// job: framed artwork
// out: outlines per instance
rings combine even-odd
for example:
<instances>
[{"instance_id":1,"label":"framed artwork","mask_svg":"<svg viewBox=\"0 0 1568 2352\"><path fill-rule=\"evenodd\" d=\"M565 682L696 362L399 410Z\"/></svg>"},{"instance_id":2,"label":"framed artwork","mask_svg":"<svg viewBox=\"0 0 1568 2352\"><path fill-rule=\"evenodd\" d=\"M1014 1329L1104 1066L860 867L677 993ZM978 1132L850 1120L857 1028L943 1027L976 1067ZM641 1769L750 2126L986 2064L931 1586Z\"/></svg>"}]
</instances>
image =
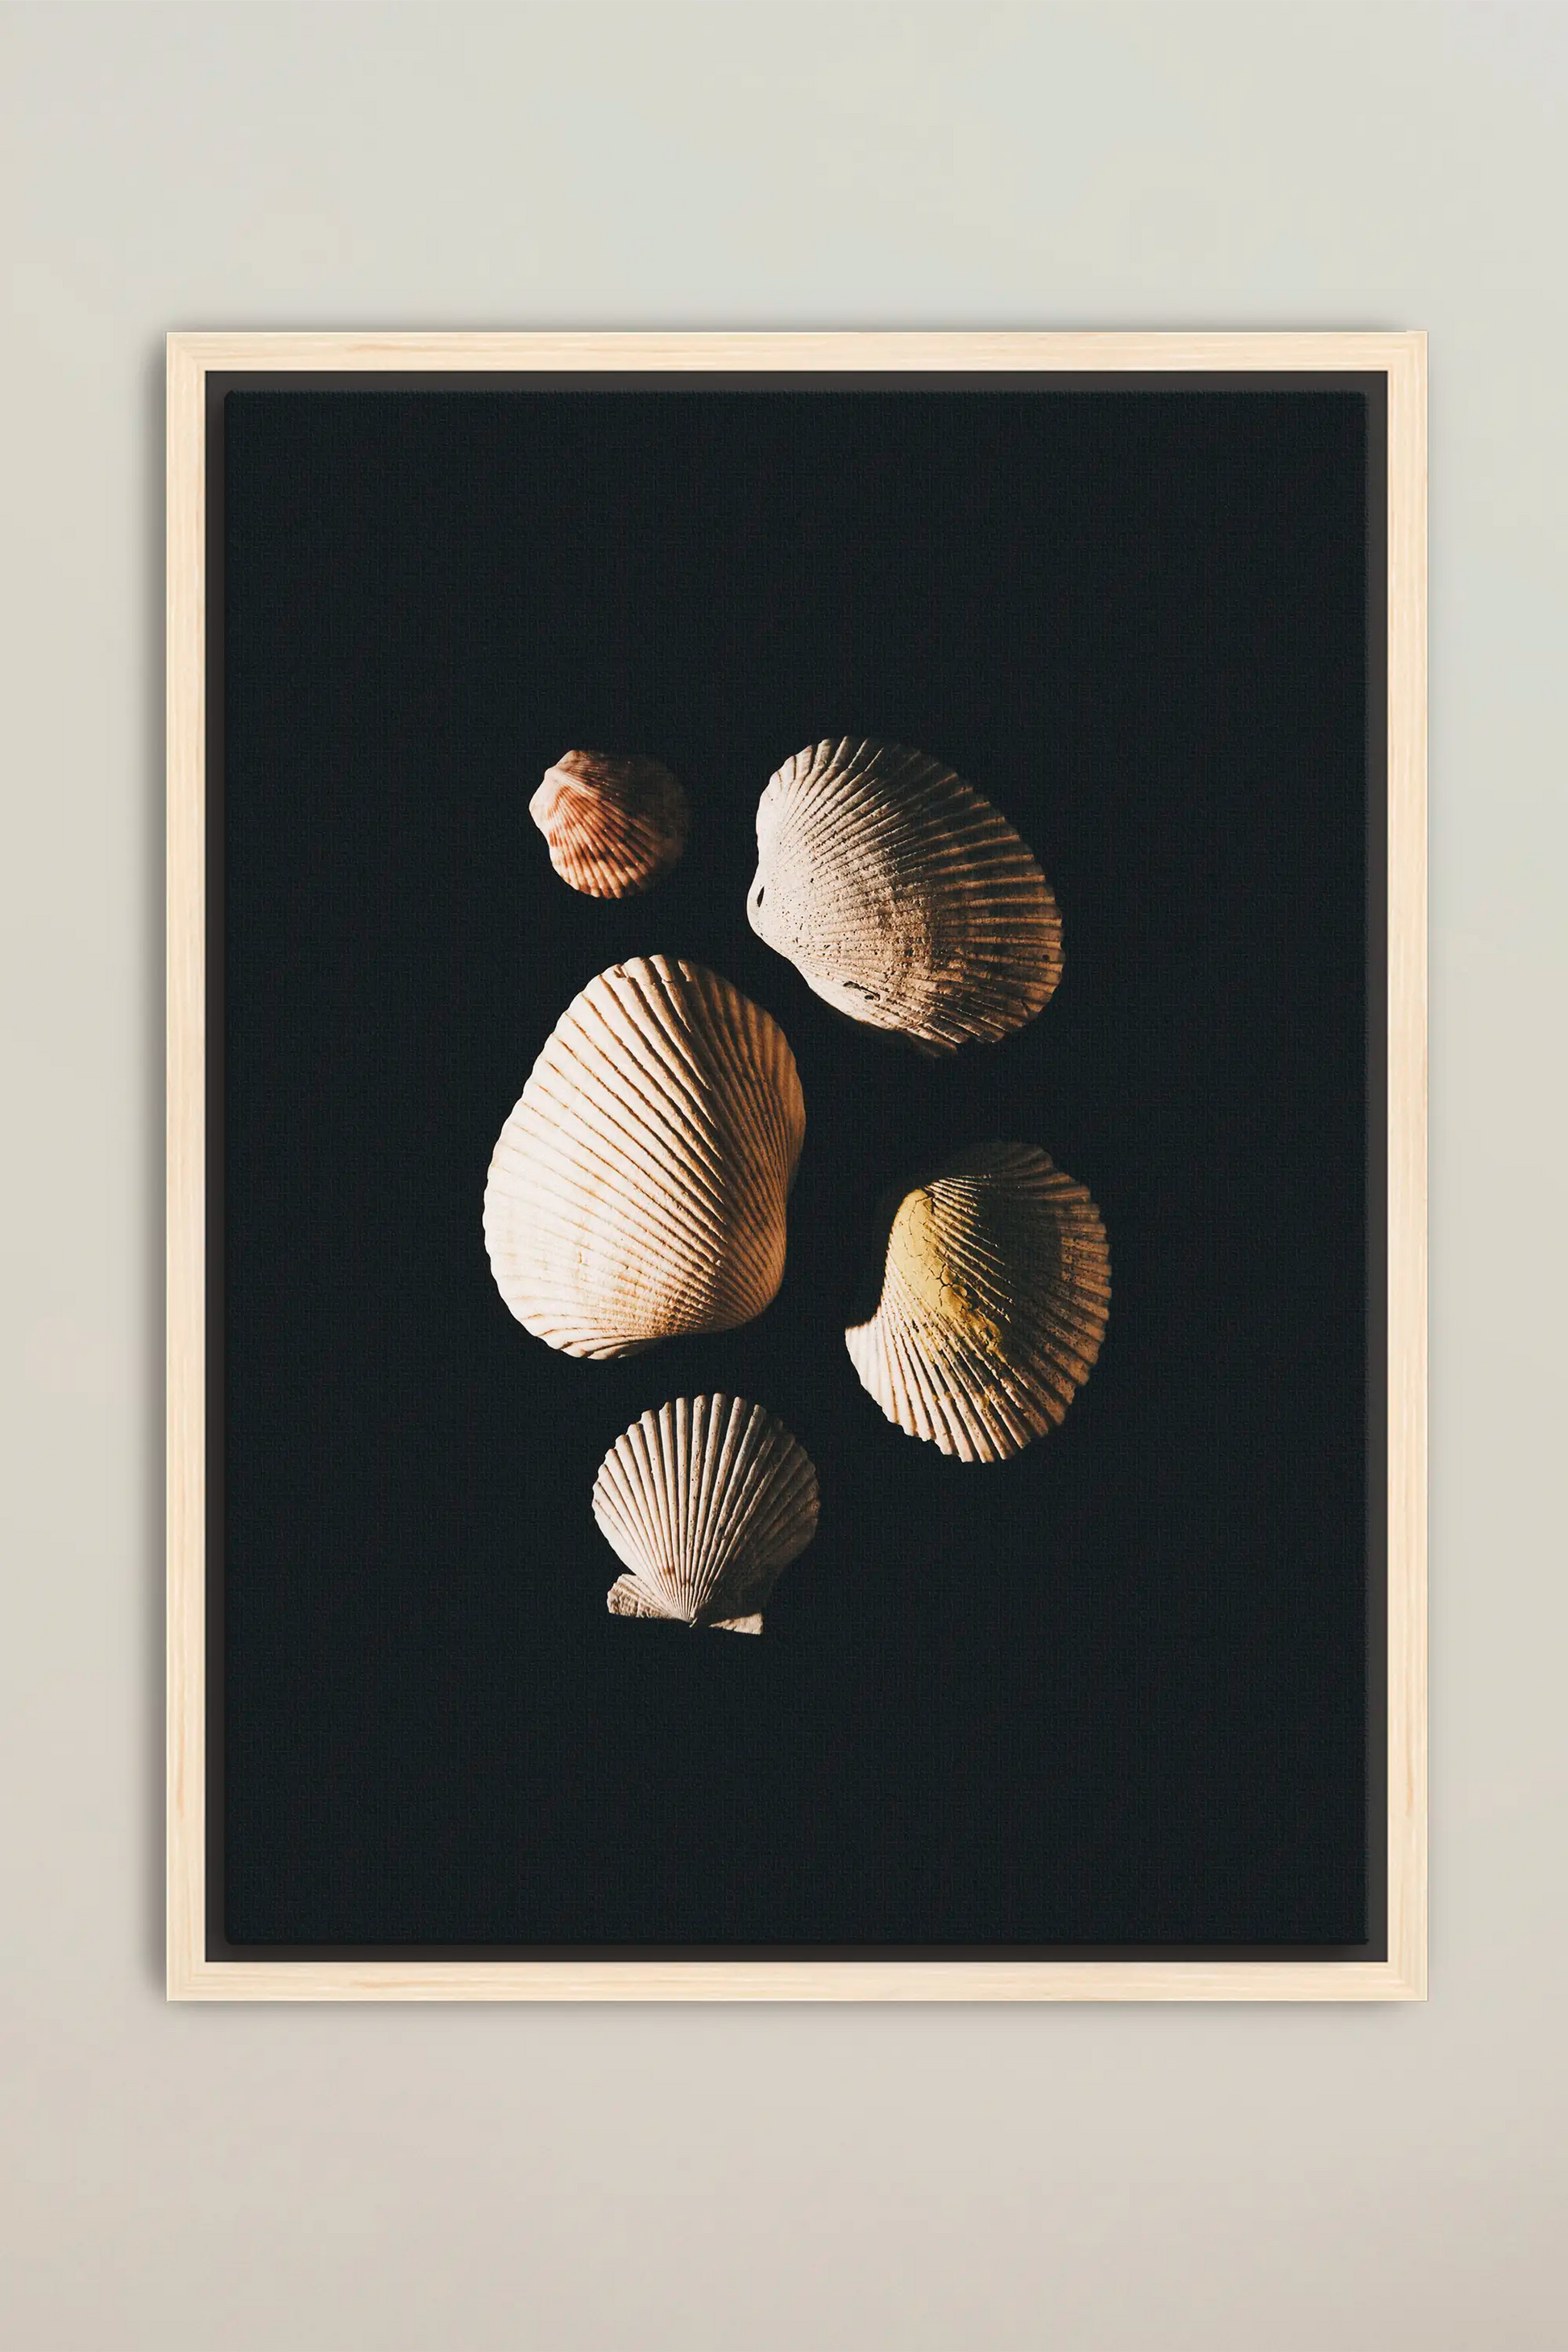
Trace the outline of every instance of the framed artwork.
<instances>
[{"instance_id":1,"label":"framed artwork","mask_svg":"<svg viewBox=\"0 0 1568 2352\"><path fill-rule=\"evenodd\" d=\"M1425 341L1409 334L174 334L168 350L168 1987L174 1999L1408 2000L1425 1994Z\"/></svg>"}]
</instances>

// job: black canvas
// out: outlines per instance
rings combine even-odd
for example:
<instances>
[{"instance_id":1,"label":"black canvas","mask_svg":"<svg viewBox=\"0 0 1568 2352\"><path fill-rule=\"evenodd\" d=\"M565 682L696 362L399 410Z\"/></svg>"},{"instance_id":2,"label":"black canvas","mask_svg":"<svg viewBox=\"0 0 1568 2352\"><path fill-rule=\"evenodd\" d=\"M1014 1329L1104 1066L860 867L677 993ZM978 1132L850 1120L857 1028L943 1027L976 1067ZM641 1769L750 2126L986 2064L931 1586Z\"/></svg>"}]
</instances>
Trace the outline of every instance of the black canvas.
<instances>
[{"instance_id":1,"label":"black canvas","mask_svg":"<svg viewBox=\"0 0 1568 2352\"><path fill-rule=\"evenodd\" d=\"M250 1948L1259 1948L1372 1951L1374 1556L1377 1171L1367 913L1382 782L1370 761L1374 415L1358 385L679 387L232 389L221 404L212 548L223 588L214 681L216 1369L214 1954ZM606 1364L568 1360L512 1321L489 1273L479 1220L489 1154L550 1027L594 972L656 950L711 965L777 1015L797 1057L808 1118L782 1294L754 1324ZM1002 807L1038 856L1063 912L1066 976L1040 1017L1012 1038L936 1064L836 1016L746 923L757 796L789 752L836 735L879 736L936 753ZM890 1426L857 1381L842 1339L885 1185L985 1135L1037 1142L1094 1194L1109 1232L1113 1300L1104 1353L1060 1429L1001 1466L959 1465ZM714 1389L763 1402L801 1438L822 1482L820 1532L779 1583L756 1641L609 1617L614 1559L588 1507L604 1451L646 1406ZM686 782L694 817L684 860L646 898L597 902L555 877L526 804L545 767L573 745L654 753Z\"/></svg>"}]
</instances>

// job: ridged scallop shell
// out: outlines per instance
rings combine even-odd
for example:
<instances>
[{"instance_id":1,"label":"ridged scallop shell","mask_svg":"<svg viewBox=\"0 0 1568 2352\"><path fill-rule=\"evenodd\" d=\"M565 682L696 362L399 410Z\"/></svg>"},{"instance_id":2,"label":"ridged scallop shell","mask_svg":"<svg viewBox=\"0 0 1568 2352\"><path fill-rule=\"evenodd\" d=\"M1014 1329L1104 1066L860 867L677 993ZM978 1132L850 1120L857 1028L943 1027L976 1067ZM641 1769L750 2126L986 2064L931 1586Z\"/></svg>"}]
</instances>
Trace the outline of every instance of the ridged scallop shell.
<instances>
[{"instance_id":1,"label":"ridged scallop shell","mask_svg":"<svg viewBox=\"0 0 1568 2352\"><path fill-rule=\"evenodd\" d=\"M571 751L549 770L530 801L530 814L545 837L553 870L575 890L599 898L618 898L644 891L683 854L689 823L689 801L678 779L658 761L643 756L620 757L594 751Z\"/></svg>"},{"instance_id":2,"label":"ridged scallop shell","mask_svg":"<svg viewBox=\"0 0 1568 2352\"><path fill-rule=\"evenodd\" d=\"M510 1313L547 1343L576 1357L619 1358L668 1336L729 1330L762 1312L779 1289L785 1257L785 1204L804 1139L805 1109L793 1054L775 1020L727 981L694 964L657 956L634 960L599 973L570 1004L547 1041L495 1147L485 1193L484 1230L493 1274Z\"/></svg>"},{"instance_id":3,"label":"ridged scallop shell","mask_svg":"<svg viewBox=\"0 0 1568 2352\"><path fill-rule=\"evenodd\" d=\"M763 1608L782 1571L810 1543L818 1521L818 1488L814 1468L799 1442L763 1408L724 1394L675 1400L643 1414L616 1442L602 1462L594 1490L593 1509L600 1529L628 1571L610 1590L607 1604L611 1613L660 1618L740 1632L760 1633Z\"/></svg>"},{"instance_id":4,"label":"ridged scallop shell","mask_svg":"<svg viewBox=\"0 0 1568 2352\"><path fill-rule=\"evenodd\" d=\"M813 990L839 1010L871 1026L903 1033L930 1054L948 1054L965 1042L999 1039L1037 1014L1054 991L1062 971L1060 921L1052 894L1032 853L998 810L939 761L906 747L847 740L811 746L787 760L770 781L757 809L758 867L747 901L752 929L796 965Z\"/></svg>"},{"instance_id":5,"label":"ridged scallop shell","mask_svg":"<svg viewBox=\"0 0 1568 2352\"><path fill-rule=\"evenodd\" d=\"M898 1426L965 1462L1005 1460L1059 1421L1100 1352L1110 1298L1109 1256L1102 1221L1089 1193L1034 1146L997 1142L975 1148L949 1161L900 1201L889 1229L879 1302L870 1318L847 1330L847 1349L863 1385Z\"/></svg>"}]
</instances>

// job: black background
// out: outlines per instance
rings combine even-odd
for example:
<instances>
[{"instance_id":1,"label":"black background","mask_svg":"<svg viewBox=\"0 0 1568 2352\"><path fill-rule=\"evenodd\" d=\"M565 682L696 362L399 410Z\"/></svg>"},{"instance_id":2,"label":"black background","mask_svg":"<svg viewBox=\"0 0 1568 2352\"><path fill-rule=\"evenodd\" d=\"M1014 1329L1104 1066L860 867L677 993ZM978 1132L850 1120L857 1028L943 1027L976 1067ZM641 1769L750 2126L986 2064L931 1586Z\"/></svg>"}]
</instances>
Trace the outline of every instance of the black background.
<instances>
[{"instance_id":1,"label":"black background","mask_svg":"<svg viewBox=\"0 0 1568 2352\"><path fill-rule=\"evenodd\" d=\"M235 391L223 416L221 570L222 1283L217 1945L1355 1945L1367 1935L1367 400L1354 390L609 390ZM808 1119L781 1296L752 1327L602 1366L553 1354L510 1318L489 1276L479 1216L489 1154L550 1027L595 971L652 950L708 962L778 1015L799 1063ZM756 798L788 752L841 732L908 741L945 758L1009 814L1039 856L1063 912L1066 978L1044 1014L1010 1042L934 1065L836 1017L746 925ZM841 1336L881 1188L924 1159L989 1133L1037 1142L1093 1192L1109 1228L1114 1295L1104 1355L1061 1429L1004 1466L963 1466L896 1431L858 1386ZM602 1454L645 1406L716 1388L763 1402L804 1441L822 1482L819 1536L780 1582L755 1641L607 1616L616 1567L588 1507ZM603 904L557 880L526 805L544 767L571 746L654 752L686 781L696 814L685 861L646 898Z\"/></svg>"}]
</instances>

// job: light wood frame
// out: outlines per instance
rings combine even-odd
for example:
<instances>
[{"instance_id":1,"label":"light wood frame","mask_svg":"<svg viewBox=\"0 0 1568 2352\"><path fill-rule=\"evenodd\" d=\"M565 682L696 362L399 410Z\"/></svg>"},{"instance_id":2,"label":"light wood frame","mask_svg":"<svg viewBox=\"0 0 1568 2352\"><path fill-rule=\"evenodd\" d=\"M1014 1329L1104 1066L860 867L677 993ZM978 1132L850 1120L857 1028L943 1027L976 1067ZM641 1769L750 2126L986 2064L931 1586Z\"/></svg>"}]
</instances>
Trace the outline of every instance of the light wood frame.
<instances>
[{"instance_id":1,"label":"light wood frame","mask_svg":"<svg viewBox=\"0 0 1568 2352\"><path fill-rule=\"evenodd\" d=\"M1426 339L1422 333L173 333L167 342L167 1992L172 2000L1424 2000L1426 1989ZM205 380L211 373L647 371L1284 372L1382 373L1387 379L1387 1958L1380 1960L212 1960L205 1956Z\"/></svg>"}]
</instances>

